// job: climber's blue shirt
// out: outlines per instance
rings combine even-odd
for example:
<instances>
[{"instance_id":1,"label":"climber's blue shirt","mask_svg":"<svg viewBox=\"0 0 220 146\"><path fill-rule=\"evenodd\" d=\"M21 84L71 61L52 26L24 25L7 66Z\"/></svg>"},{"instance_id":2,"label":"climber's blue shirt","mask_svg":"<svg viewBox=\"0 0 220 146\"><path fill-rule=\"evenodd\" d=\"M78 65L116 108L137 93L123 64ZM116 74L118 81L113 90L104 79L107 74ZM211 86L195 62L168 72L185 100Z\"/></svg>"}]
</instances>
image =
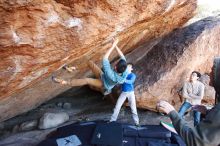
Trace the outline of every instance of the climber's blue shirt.
<instances>
[{"instance_id":1,"label":"climber's blue shirt","mask_svg":"<svg viewBox=\"0 0 220 146\"><path fill-rule=\"evenodd\" d=\"M103 69L104 73L103 73L101 78L103 82L105 89L106 90L110 93L112 88L117 84L123 84L126 79L128 73L127 70L120 75L111 68L111 64L110 64L109 60L104 58L102 63L103 67ZM120 59L124 59L125 61L127 60L123 57L123 58Z\"/></svg>"}]
</instances>

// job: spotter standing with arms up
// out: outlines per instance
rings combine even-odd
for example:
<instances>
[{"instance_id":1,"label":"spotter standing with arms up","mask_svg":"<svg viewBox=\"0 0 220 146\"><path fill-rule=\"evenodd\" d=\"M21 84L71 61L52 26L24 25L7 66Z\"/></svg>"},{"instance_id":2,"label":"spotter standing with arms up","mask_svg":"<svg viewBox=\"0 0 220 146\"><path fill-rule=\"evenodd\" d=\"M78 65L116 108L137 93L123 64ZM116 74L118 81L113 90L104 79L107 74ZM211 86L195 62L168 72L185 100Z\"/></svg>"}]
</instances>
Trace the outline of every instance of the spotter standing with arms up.
<instances>
[{"instance_id":1,"label":"spotter standing with arms up","mask_svg":"<svg viewBox=\"0 0 220 146\"><path fill-rule=\"evenodd\" d=\"M129 73L125 81L122 85L122 92L119 97L117 101L116 105L114 109L114 111L111 117L110 122L115 121L116 121L121 108L121 107L126 99L127 97L128 99L129 105L131 109L132 115L134 121L136 126L139 126L139 120L137 112L136 103L136 101L134 91L134 84L136 77L136 76L133 72L132 74L133 66L133 65L128 63L127 68L128 73ZM116 49L120 49L118 48L116 47Z\"/></svg>"}]
</instances>

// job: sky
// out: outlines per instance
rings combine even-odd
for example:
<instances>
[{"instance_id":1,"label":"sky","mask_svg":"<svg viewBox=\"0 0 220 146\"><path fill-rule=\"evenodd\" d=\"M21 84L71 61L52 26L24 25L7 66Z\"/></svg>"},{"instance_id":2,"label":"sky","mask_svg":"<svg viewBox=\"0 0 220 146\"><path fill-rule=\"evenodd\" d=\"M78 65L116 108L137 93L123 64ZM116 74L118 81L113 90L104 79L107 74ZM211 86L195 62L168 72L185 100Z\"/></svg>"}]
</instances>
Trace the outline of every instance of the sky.
<instances>
[{"instance_id":1,"label":"sky","mask_svg":"<svg viewBox=\"0 0 220 146\"><path fill-rule=\"evenodd\" d=\"M220 10L220 0L198 0L198 5L204 5L208 7L213 10Z\"/></svg>"},{"instance_id":2,"label":"sky","mask_svg":"<svg viewBox=\"0 0 220 146\"><path fill-rule=\"evenodd\" d=\"M216 15L220 14L220 0L197 0L198 4L197 2L198 5L196 13L197 14L184 25L188 25L195 22L210 16L218 16Z\"/></svg>"}]
</instances>

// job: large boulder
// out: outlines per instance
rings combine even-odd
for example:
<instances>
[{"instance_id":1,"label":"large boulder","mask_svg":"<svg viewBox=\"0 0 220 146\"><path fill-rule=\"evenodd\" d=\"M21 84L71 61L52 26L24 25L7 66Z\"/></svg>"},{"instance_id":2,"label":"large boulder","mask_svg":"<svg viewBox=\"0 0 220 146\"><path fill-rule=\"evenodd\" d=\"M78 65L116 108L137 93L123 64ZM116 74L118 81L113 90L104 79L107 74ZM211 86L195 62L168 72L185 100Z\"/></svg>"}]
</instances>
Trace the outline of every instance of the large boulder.
<instances>
[{"instance_id":1,"label":"large boulder","mask_svg":"<svg viewBox=\"0 0 220 146\"><path fill-rule=\"evenodd\" d=\"M129 60L134 61L135 66L138 77L136 83L135 91L137 98L137 106L142 108L146 108L152 110L156 110L156 103L161 99L168 101L177 107L182 103L178 94L182 87L184 82L188 80L192 71L197 70L203 74L205 73L211 76L214 58L220 55L220 45L219 41L220 35L220 16L215 17L211 17L201 20L183 28L178 29L174 31L166 36L157 44L153 46L151 50L147 53L142 52L143 55L139 54L139 59L137 55L138 49L143 50L143 46L137 49L128 56ZM206 93L210 95L214 96L213 88L209 90L213 93ZM213 99L216 97L211 97L208 99Z\"/></svg>"},{"instance_id":2,"label":"large boulder","mask_svg":"<svg viewBox=\"0 0 220 146\"><path fill-rule=\"evenodd\" d=\"M64 112L59 112L61 113L46 113L40 118L38 128L41 129L46 129L53 128L60 125L69 120L69 116L68 114Z\"/></svg>"},{"instance_id":3,"label":"large boulder","mask_svg":"<svg viewBox=\"0 0 220 146\"><path fill-rule=\"evenodd\" d=\"M27 111L54 97L58 94L68 89L67 87L63 87L51 83L50 74L53 73L64 65L70 63L74 64L78 70L71 75L67 75L61 71L55 72L58 74L67 78L73 77L75 78L82 77L89 73L87 69L87 61L90 59L99 64L103 54L110 46L112 37L117 36L120 40L119 45L126 54L145 42L151 42L154 38L159 38L182 25L193 16L193 13L196 8L196 0L189 0L185 1L179 0L163 0L151 1L147 0L139 1L126 1L128 0L114 1L105 0L99 1L91 1L83 0L79 1L69 0L13 0L15 1L2 0L0 3L0 50L1 48L0 56L1 60L0 65L0 121L5 120L16 115ZM116 58L116 53L113 53L112 58Z\"/></svg>"}]
</instances>

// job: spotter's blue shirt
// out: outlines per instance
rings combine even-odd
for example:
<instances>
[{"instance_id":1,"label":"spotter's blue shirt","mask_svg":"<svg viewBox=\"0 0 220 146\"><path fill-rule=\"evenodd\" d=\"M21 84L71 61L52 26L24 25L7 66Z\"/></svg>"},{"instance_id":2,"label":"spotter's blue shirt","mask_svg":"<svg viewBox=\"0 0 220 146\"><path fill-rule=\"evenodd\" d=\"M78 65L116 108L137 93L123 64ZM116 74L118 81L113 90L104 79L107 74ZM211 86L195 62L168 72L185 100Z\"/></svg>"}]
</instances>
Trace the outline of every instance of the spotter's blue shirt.
<instances>
[{"instance_id":1,"label":"spotter's blue shirt","mask_svg":"<svg viewBox=\"0 0 220 146\"><path fill-rule=\"evenodd\" d=\"M133 73L129 73L131 74L128 74L126 79L124 83L122 85L122 91L125 92L129 92L134 91L134 84L136 77L137 76Z\"/></svg>"}]
</instances>

